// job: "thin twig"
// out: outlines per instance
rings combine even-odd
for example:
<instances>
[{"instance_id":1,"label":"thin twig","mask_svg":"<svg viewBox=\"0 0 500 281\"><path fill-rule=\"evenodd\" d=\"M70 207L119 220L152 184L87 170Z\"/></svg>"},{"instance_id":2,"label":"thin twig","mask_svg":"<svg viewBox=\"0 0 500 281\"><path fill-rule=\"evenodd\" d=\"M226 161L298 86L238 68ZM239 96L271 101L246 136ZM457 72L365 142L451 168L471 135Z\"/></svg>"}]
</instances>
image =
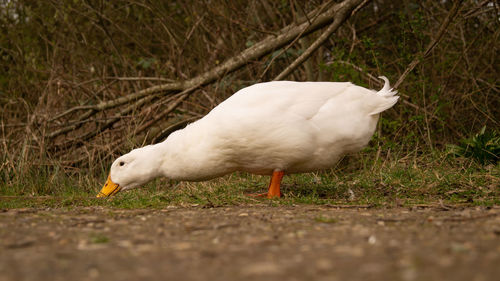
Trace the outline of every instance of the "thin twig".
<instances>
[{"instance_id":1,"label":"thin twig","mask_svg":"<svg viewBox=\"0 0 500 281\"><path fill-rule=\"evenodd\" d=\"M459 217L448 217L441 220L443 221L453 221L457 222L474 220L487 218L494 217L500 215L500 212L492 212L494 213L489 213L475 216L458 218Z\"/></svg>"},{"instance_id":2,"label":"thin twig","mask_svg":"<svg viewBox=\"0 0 500 281\"><path fill-rule=\"evenodd\" d=\"M363 208L366 209L373 208L376 206L372 204L362 205L344 205L346 204L341 205L333 204L326 204L322 206L333 208L352 209L361 208L359 209Z\"/></svg>"},{"instance_id":3,"label":"thin twig","mask_svg":"<svg viewBox=\"0 0 500 281\"><path fill-rule=\"evenodd\" d=\"M271 59L267 66L262 72L260 75L258 80L261 81L276 59L277 59L282 55L290 48L300 39L302 38L307 29L307 25L296 37L293 41L289 43L286 47L282 48L280 52ZM311 19L305 15L305 19L306 18L309 25L311 25L317 17L321 11L322 10L318 9L318 13Z\"/></svg>"},{"instance_id":4,"label":"thin twig","mask_svg":"<svg viewBox=\"0 0 500 281\"><path fill-rule=\"evenodd\" d=\"M421 111L428 115L435 120L439 121L450 129L458 135L460 135L460 133L448 123L443 120L437 116L433 113L407 100L411 97L398 91L398 94L406 99L401 99L402 103L411 107L418 111ZM371 81L379 86L383 86L383 82L379 79L362 68L350 62L346 61L340 61L329 62L325 65L330 65L336 63L345 64L343 65L348 65L356 70L363 75L365 75Z\"/></svg>"},{"instance_id":5,"label":"thin twig","mask_svg":"<svg viewBox=\"0 0 500 281\"><path fill-rule=\"evenodd\" d=\"M351 2L346 1L342 2L343 6L339 6L339 10L336 10L336 15L334 18L334 20L326 30L307 48L305 52L301 54L298 58L277 76L273 79L274 81L281 80L287 76L292 72L313 54L341 25L349 16L353 10L363 1L361 0L349 1Z\"/></svg>"},{"instance_id":6,"label":"thin twig","mask_svg":"<svg viewBox=\"0 0 500 281\"><path fill-rule=\"evenodd\" d=\"M164 82L175 83L176 81L172 79L163 78L157 77L104 77L104 79L112 80L127 81L160 81Z\"/></svg>"},{"instance_id":7,"label":"thin twig","mask_svg":"<svg viewBox=\"0 0 500 281\"><path fill-rule=\"evenodd\" d=\"M156 136L152 138L151 143L157 143L164 140L166 138L173 132L178 130L182 128L187 125L187 124L196 120L200 118L198 116L194 116L177 122L165 128L159 132Z\"/></svg>"},{"instance_id":8,"label":"thin twig","mask_svg":"<svg viewBox=\"0 0 500 281\"><path fill-rule=\"evenodd\" d=\"M443 21L438 32L433 40L429 43L424 51L416 56L412 62L411 62L397 81L393 86L394 89L397 89L402 82L403 82L406 77L415 67L418 64L430 54L430 53L439 42L443 36L448 26L453 20L455 16L456 16L463 1L459 0L455 0L453 6L447 16Z\"/></svg>"},{"instance_id":9,"label":"thin twig","mask_svg":"<svg viewBox=\"0 0 500 281\"><path fill-rule=\"evenodd\" d=\"M164 110L158 115L144 124L139 127L135 132L135 134L138 134L142 132L153 125L160 120L165 117L178 107L191 93L199 87L200 86L196 86L185 90L175 95L179 96L173 102L169 104L168 108Z\"/></svg>"},{"instance_id":10,"label":"thin twig","mask_svg":"<svg viewBox=\"0 0 500 281\"><path fill-rule=\"evenodd\" d=\"M156 95L144 96L144 93L149 93L153 94L158 91L165 90L171 91L179 89L182 86L175 83L159 85L163 87L151 87L146 89L127 96L105 102L102 102L96 105L92 106L87 106L75 107L64 112L57 116L60 118L70 113L83 108L90 109L83 114L76 120L79 121L86 120L90 117L98 112L113 108L120 105L124 104L132 100L137 97L138 99L133 107L135 108L144 104L148 101L157 96ZM80 127L80 125L71 125L53 132L47 135L48 138L51 139L63 134L74 130Z\"/></svg>"}]
</instances>

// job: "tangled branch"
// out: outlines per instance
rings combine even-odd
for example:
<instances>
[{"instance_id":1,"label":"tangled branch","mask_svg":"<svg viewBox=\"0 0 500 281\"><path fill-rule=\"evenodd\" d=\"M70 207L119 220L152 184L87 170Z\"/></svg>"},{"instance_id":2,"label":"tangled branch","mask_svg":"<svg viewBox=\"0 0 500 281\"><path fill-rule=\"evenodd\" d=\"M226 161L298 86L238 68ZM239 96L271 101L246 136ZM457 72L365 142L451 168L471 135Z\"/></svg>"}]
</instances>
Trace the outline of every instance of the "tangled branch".
<instances>
[{"instance_id":1,"label":"tangled branch","mask_svg":"<svg viewBox=\"0 0 500 281\"><path fill-rule=\"evenodd\" d=\"M351 12L362 4L363 0L346 0L335 4L328 3L317 8L304 17L258 42L213 68L192 78L185 81L170 82L146 88L130 94L112 100L104 101L94 105L76 106L60 113L49 119L49 123L60 122L69 116L77 116L76 119L67 121L65 126L47 134L46 138L50 141L73 132L92 122L91 116L104 115L105 121L98 124L90 130L88 129L78 136L67 137L52 146L51 150L62 154L69 149L82 146L87 142L111 128L125 116L157 99L161 99L165 97L175 95L175 99L169 103L168 107L159 114L141 125L134 133L141 133L166 117L176 108L192 93L200 87L213 82L227 74L235 71L255 60L272 52L277 49L281 48L299 38L330 24L330 26L325 32L306 52L303 56L299 57L295 63L288 67L284 76L299 65L329 36L348 18ZM104 112L123 106L127 105L115 114L107 117ZM165 138L168 128L152 139L157 140L159 135ZM113 144L119 143L124 139L113 142Z\"/></svg>"}]
</instances>

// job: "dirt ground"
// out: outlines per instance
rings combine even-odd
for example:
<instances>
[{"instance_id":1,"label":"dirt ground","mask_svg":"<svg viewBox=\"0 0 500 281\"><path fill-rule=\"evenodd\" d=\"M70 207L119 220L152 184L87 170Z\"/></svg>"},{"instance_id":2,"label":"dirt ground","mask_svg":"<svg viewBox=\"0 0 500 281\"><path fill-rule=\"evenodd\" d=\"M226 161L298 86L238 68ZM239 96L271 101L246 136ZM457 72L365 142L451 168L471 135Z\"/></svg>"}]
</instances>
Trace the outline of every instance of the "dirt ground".
<instances>
[{"instance_id":1,"label":"dirt ground","mask_svg":"<svg viewBox=\"0 0 500 281\"><path fill-rule=\"evenodd\" d=\"M274 206L260 205L213 208L189 207L171 207L160 210L125 210L94 207L71 209L22 209L0 210L0 280L267 280L500 280L500 208L419 207L405 208L336 208L332 206Z\"/></svg>"}]
</instances>

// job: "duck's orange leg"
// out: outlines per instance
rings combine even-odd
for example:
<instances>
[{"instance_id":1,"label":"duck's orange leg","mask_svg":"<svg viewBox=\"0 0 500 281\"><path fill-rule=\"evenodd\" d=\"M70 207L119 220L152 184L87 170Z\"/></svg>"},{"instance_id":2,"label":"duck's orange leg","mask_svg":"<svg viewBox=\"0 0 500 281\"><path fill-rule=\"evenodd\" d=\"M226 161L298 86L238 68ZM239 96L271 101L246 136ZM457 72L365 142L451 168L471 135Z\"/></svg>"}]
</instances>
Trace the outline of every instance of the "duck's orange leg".
<instances>
[{"instance_id":1,"label":"duck's orange leg","mask_svg":"<svg viewBox=\"0 0 500 281\"><path fill-rule=\"evenodd\" d=\"M284 171L274 171L271 177L271 182L270 180L269 188L267 193L257 194L251 194L251 196L260 197L266 197L269 199L277 197L281 197L280 186L281 181L284 175Z\"/></svg>"},{"instance_id":2,"label":"duck's orange leg","mask_svg":"<svg viewBox=\"0 0 500 281\"><path fill-rule=\"evenodd\" d=\"M276 197L281 197L280 187L281 181L284 175L284 172L282 171L274 171L271 177L271 181L270 182L268 192L266 197L270 199Z\"/></svg>"}]
</instances>

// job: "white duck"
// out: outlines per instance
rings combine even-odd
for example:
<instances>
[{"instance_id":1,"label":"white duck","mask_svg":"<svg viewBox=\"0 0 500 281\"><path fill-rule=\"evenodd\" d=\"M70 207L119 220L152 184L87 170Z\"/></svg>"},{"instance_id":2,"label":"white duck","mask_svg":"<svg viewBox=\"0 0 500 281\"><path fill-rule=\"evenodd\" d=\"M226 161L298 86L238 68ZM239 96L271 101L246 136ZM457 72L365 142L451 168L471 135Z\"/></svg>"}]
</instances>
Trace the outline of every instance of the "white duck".
<instances>
[{"instance_id":1,"label":"white duck","mask_svg":"<svg viewBox=\"0 0 500 281\"><path fill-rule=\"evenodd\" d=\"M385 83L384 87L378 92L347 82L299 82L281 81L256 84L240 90L216 107L208 114L201 119L173 133L163 142L136 149L116 159L112 165L108 179L97 197L111 196L119 191L134 188L160 176L176 180L202 181L238 171L271 176L267 198L280 197L280 183L284 174L311 172L332 167L344 154L355 152L366 146L373 134L381 112L392 107L398 100L397 92L390 88L388 78L381 76Z\"/></svg>"}]
</instances>

